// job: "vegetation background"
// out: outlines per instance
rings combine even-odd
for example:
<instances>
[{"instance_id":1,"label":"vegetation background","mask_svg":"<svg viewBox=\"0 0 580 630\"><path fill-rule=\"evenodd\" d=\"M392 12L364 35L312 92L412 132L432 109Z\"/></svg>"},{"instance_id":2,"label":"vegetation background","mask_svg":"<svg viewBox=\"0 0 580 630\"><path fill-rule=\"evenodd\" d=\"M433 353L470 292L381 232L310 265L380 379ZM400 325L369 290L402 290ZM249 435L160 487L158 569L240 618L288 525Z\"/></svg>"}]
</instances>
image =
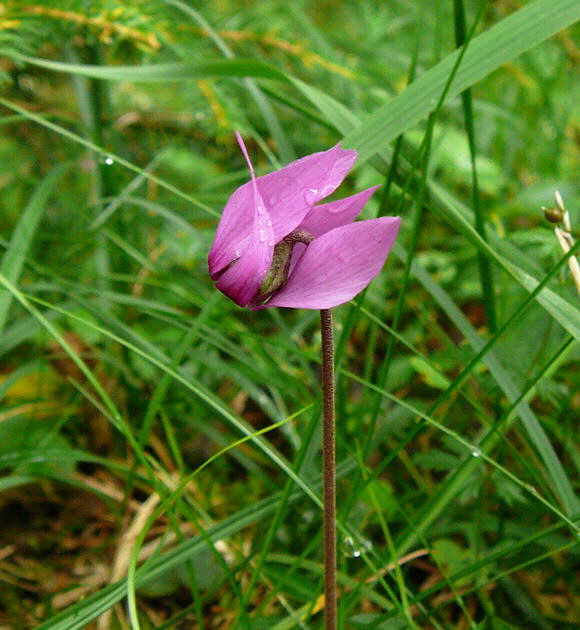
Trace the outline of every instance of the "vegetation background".
<instances>
[{"instance_id":1,"label":"vegetation background","mask_svg":"<svg viewBox=\"0 0 580 630\"><path fill-rule=\"evenodd\" d=\"M16 0L0 3L0 248L0 467L0 628L80 628L322 628L321 571L319 336L316 312L278 309L242 312L214 289L207 275L206 256L224 202L248 176L233 130L244 133L259 174L341 141L361 156L341 191L342 196L374 184L383 185L363 215L399 214L404 227L385 269L361 297L337 309L340 622L347 629L567 629L580 624L578 568L578 346L580 323L576 290L562 248L539 207L552 206L558 189L577 227L578 53L571 28L580 16L580 4L570 0L424 1L132 0Z\"/></svg>"}]
</instances>

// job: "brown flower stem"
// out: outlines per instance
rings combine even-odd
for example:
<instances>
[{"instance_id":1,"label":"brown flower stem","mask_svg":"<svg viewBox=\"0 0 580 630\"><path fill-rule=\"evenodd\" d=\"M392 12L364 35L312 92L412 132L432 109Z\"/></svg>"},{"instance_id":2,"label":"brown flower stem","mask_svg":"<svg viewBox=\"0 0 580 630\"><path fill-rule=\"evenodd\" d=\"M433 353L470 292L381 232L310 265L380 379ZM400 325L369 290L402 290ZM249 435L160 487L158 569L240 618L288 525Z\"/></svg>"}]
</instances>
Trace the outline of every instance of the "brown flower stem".
<instances>
[{"instance_id":1,"label":"brown flower stem","mask_svg":"<svg viewBox=\"0 0 580 630\"><path fill-rule=\"evenodd\" d=\"M324 491L323 518L324 550L324 582L325 604L325 630L337 630L337 600L336 577L337 558L336 539L336 473L335 450L335 423L334 356L332 313L330 309L322 309L320 313L321 321L322 359L323 426L323 469Z\"/></svg>"}]
</instances>

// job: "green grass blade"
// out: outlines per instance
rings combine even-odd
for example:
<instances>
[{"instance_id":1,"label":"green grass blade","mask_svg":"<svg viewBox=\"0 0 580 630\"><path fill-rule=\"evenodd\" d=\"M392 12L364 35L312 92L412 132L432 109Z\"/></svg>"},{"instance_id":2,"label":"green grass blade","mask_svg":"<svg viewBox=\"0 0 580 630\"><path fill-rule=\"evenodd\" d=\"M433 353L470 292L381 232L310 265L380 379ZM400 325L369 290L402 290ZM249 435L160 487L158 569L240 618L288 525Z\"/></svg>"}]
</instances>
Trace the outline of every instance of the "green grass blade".
<instances>
[{"instance_id":1,"label":"green grass blade","mask_svg":"<svg viewBox=\"0 0 580 630\"><path fill-rule=\"evenodd\" d=\"M288 82L288 77L283 73L273 66L255 60L242 58L196 62L174 62L137 66L109 66L68 63L11 53L14 59L40 67L59 72L84 76L109 81L138 82L161 82L191 80L226 77L242 78L247 77L267 79Z\"/></svg>"},{"instance_id":2,"label":"green grass blade","mask_svg":"<svg viewBox=\"0 0 580 630\"><path fill-rule=\"evenodd\" d=\"M247 422L231 411L219 397L202 384L199 380L192 377L186 379L182 374L171 369L170 362L165 355L135 333L130 334L128 328L117 322L116 326L126 335L133 339L134 343L130 343L124 338L80 318L71 313L66 313L68 317L81 322L140 356L169 375L176 381L180 383L206 403L225 419L231 426L244 435L253 435L253 431ZM272 444L260 438L254 438L250 441L292 479L318 507L322 507L322 501L309 484L291 468L286 459ZM54 327L31 303L27 297L0 275L0 282L11 291L27 310L31 312L65 349L71 350ZM102 388L79 358L71 351L72 357L87 376L109 409L117 427L123 429L125 425L124 418L114 406L110 398ZM138 441L130 433L125 431L136 450L140 452ZM51 306L41 301L36 300L46 306ZM109 316L108 322L115 322Z\"/></svg>"},{"instance_id":3,"label":"green grass blade","mask_svg":"<svg viewBox=\"0 0 580 630\"><path fill-rule=\"evenodd\" d=\"M35 191L23 212L14 231L0 265L0 273L12 283L17 284L27 255L50 196L64 173L66 166L62 165L53 170L42 182ZM9 291L1 291L0 296L0 336L4 329L13 297Z\"/></svg>"},{"instance_id":4,"label":"green grass blade","mask_svg":"<svg viewBox=\"0 0 580 630\"><path fill-rule=\"evenodd\" d=\"M470 155L472 184L472 200L475 219L475 227L483 240L487 240L485 215L482 207L479 186L476 158L477 151L471 89L466 89L461 95L465 127L467 134ZM490 332L495 332L497 327L494 284L490 260L479 250L478 255L479 274L482 287L483 300L486 312L487 321ZM465 9L463 0L454 0L454 11L456 42L458 47L466 45L466 30Z\"/></svg>"}]
</instances>

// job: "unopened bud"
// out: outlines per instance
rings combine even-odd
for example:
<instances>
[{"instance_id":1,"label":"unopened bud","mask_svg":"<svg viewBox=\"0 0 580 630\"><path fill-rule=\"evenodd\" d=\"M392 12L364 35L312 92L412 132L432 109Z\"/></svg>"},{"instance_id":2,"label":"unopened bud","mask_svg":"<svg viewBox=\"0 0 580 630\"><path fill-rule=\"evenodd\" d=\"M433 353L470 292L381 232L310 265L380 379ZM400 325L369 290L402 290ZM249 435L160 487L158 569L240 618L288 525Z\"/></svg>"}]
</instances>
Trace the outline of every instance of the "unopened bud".
<instances>
[{"instance_id":1,"label":"unopened bud","mask_svg":"<svg viewBox=\"0 0 580 630\"><path fill-rule=\"evenodd\" d=\"M558 224L562 222L564 217L564 212L561 208L556 206L556 207L545 208L545 207L542 208L545 217L547 221L551 223Z\"/></svg>"}]
</instances>

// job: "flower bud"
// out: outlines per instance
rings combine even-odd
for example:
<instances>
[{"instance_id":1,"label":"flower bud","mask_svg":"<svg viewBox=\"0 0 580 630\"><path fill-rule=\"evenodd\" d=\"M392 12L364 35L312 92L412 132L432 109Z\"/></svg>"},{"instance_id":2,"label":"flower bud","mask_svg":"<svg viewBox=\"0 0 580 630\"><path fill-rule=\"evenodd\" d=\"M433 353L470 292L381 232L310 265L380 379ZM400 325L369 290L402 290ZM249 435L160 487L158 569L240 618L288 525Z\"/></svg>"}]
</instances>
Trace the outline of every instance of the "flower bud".
<instances>
[{"instance_id":1,"label":"flower bud","mask_svg":"<svg viewBox=\"0 0 580 630\"><path fill-rule=\"evenodd\" d=\"M543 207L542 209L544 213L546 220L553 224L557 224L561 223L564 217L564 213L561 208L557 207L553 207L547 208Z\"/></svg>"}]
</instances>

